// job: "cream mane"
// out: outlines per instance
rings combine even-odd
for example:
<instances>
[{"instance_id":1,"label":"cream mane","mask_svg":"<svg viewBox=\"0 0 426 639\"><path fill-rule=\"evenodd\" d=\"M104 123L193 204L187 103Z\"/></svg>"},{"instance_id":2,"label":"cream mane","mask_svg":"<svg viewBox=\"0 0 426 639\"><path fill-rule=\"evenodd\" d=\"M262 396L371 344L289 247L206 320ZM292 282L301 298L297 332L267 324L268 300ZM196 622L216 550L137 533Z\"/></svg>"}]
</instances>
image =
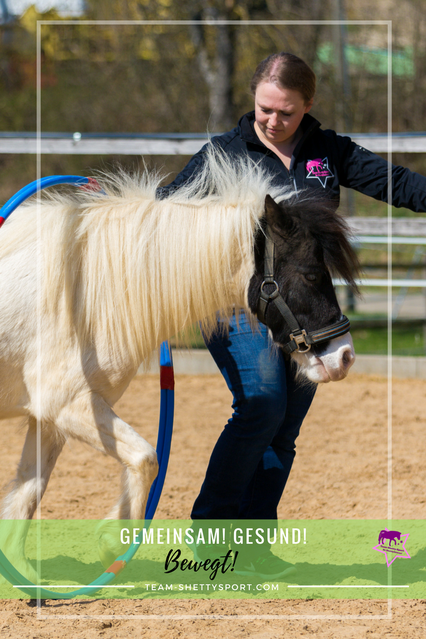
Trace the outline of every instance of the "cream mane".
<instances>
[{"instance_id":1,"label":"cream mane","mask_svg":"<svg viewBox=\"0 0 426 639\"><path fill-rule=\"evenodd\" d=\"M266 193L278 195L271 186L271 178L263 169L248 158L230 159L211 145L204 168L193 181L161 201L154 196L162 177L145 171L141 175L130 176L122 172L97 178L105 194L73 191L70 196L57 193L44 195L40 206L33 202L20 207L8 220L1 231L0 258L10 251L32 246L37 236L42 238L43 288L43 308L47 315L62 313L71 333L75 333L82 349L91 343L121 359L130 358L136 366L164 340L183 331L199 319L207 333L214 328L216 311L228 316L234 303L244 305L244 297L254 266L254 236L263 212Z\"/></svg>"}]
</instances>

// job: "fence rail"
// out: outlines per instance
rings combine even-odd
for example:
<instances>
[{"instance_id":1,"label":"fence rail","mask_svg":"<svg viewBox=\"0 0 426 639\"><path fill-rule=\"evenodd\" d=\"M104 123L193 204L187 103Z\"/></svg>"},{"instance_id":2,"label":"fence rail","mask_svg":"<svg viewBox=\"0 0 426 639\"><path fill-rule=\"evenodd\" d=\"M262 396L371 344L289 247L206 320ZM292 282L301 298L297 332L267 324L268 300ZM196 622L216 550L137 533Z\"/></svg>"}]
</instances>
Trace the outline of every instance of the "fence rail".
<instances>
[{"instance_id":1,"label":"fence rail","mask_svg":"<svg viewBox=\"0 0 426 639\"><path fill-rule=\"evenodd\" d=\"M391 235L395 241L399 239L403 242L406 239L410 237L414 239L421 237L426 238L426 219L422 218L394 218L390 221L385 217L361 217L356 216L346 218L352 232L357 236L361 237L365 235L374 237Z\"/></svg>"},{"instance_id":2,"label":"fence rail","mask_svg":"<svg viewBox=\"0 0 426 639\"><path fill-rule=\"evenodd\" d=\"M43 133L39 136L34 132L0 132L0 153L35 154L39 152L43 154L122 155L193 155L209 140L205 134L192 133L172 134L112 134L101 133L97 134L89 133ZM426 152L426 132L407 134L394 134L390 137L386 134L347 134L357 143L376 153L400 152L421 153Z\"/></svg>"}]
</instances>

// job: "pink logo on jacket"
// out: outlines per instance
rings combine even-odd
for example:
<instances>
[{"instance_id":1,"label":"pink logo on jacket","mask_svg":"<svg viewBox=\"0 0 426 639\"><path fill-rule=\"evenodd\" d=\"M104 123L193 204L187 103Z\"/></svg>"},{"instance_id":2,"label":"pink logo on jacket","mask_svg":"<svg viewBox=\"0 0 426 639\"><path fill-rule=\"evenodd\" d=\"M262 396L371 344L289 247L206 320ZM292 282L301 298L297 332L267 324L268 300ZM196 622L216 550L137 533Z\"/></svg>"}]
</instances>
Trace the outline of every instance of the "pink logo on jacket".
<instances>
[{"instance_id":1,"label":"pink logo on jacket","mask_svg":"<svg viewBox=\"0 0 426 639\"><path fill-rule=\"evenodd\" d=\"M329 168L328 163L328 159L327 157L323 159L319 158L307 161L306 164L307 175L307 179L318 179L323 187L325 188L328 178L334 177L334 175Z\"/></svg>"}]
</instances>

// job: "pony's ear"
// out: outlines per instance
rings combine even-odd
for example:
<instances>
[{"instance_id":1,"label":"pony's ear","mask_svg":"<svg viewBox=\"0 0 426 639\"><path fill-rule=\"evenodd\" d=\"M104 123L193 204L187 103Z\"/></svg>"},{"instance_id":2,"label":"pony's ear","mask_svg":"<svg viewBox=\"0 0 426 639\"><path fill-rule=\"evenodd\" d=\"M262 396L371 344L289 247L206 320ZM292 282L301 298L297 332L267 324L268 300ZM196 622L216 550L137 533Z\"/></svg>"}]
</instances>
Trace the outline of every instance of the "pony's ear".
<instances>
[{"instance_id":1,"label":"pony's ear","mask_svg":"<svg viewBox=\"0 0 426 639\"><path fill-rule=\"evenodd\" d=\"M293 221L283 209L274 201L272 197L268 194L265 198L265 217L266 221L273 230L281 236L285 236L291 229L293 225Z\"/></svg>"}]
</instances>

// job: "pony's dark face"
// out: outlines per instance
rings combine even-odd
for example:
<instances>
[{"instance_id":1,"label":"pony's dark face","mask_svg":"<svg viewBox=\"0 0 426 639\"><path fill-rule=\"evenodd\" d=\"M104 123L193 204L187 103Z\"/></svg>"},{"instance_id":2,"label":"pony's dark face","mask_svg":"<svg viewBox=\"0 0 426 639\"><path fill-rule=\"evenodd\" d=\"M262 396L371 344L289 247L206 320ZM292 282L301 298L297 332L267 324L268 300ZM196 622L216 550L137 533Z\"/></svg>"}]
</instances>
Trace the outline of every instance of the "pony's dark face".
<instances>
[{"instance_id":1,"label":"pony's dark face","mask_svg":"<svg viewBox=\"0 0 426 639\"><path fill-rule=\"evenodd\" d=\"M274 277L282 297L302 328L309 332L329 326L339 321L342 315L332 282L330 270L334 271L353 284L353 274L357 267L357 259L346 237L346 228L342 219L328 203L303 200L277 204L267 196L265 206L265 215L261 223L268 225L275 245L275 256ZM255 272L250 281L248 293L248 301L251 311L256 315L264 273L265 235L262 229L257 232L255 244ZM288 343L291 330L274 303L269 303L263 321L271 331L275 342L282 345ZM326 345L322 345L314 347L319 353ZM268 287L274 288L273 284L266 284L265 289L268 294Z\"/></svg>"}]
</instances>

